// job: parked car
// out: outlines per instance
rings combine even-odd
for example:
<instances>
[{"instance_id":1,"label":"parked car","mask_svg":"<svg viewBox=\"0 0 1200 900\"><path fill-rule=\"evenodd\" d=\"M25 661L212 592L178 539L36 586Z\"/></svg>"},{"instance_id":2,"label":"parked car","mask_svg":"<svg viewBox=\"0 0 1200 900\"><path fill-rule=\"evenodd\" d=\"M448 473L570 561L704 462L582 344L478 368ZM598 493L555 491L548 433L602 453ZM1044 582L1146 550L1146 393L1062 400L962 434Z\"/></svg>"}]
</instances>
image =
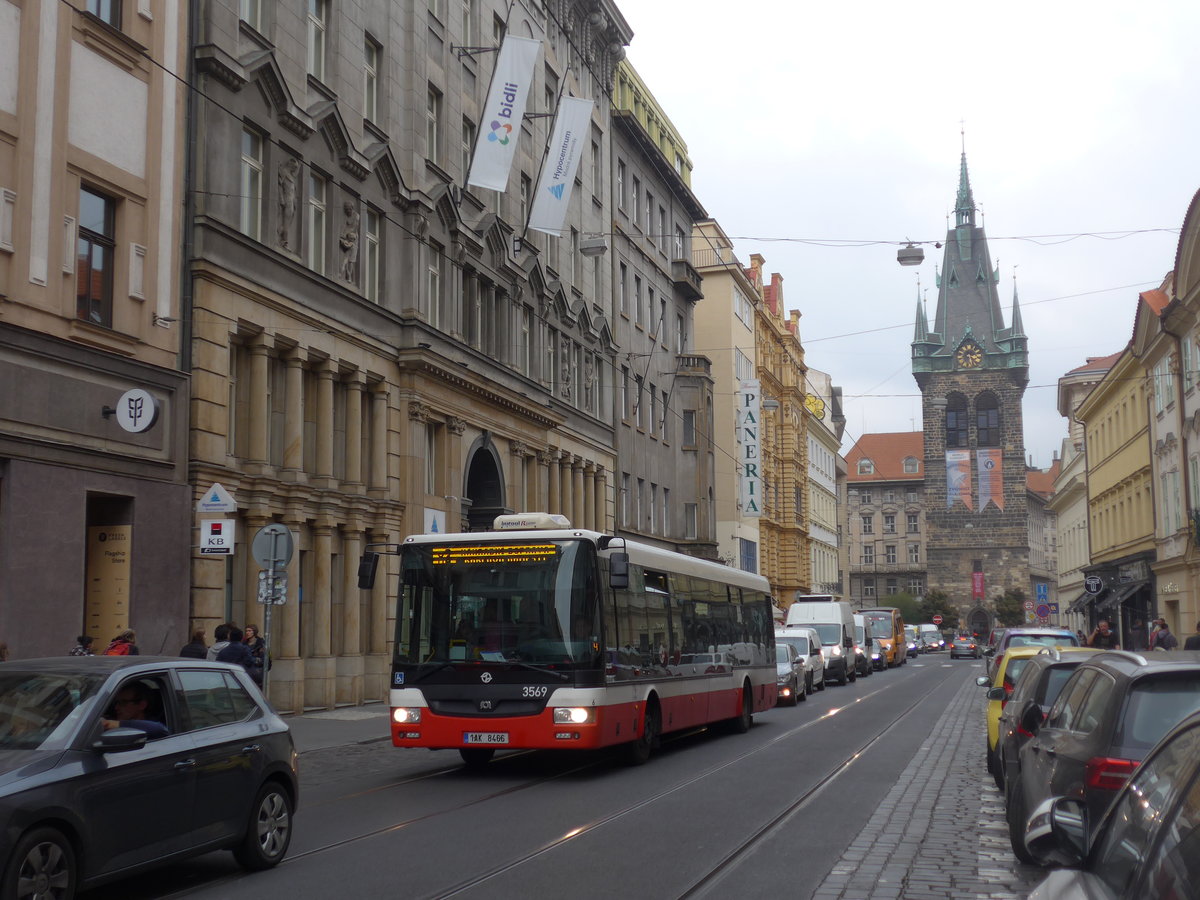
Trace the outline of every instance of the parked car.
<instances>
[{"instance_id":1,"label":"parked car","mask_svg":"<svg viewBox=\"0 0 1200 900\"><path fill-rule=\"evenodd\" d=\"M1183 718L1200 708L1200 652L1161 652L1141 654L1117 650L1098 653L1076 667L1043 723L1040 708L1027 708L1019 724L1032 734L1019 753L1019 769L1008 787L1006 813L1014 852L1024 862L1032 862L1024 838L1030 813L1049 797L1066 797L1082 801L1090 821L1098 821L1116 793L1153 745Z\"/></svg>"},{"instance_id":2,"label":"parked car","mask_svg":"<svg viewBox=\"0 0 1200 900\"><path fill-rule=\"evenodd\" d=\"M923 643L920 638L916 625L904 625L905 640L907 649L907 658L914 658L922 652L923 648Z\"/></svg>"},{"instance_id":3,"label":"parked car","mask_svg":"<svg viewBox=\"0 0 1200 900\"><path fill-rule=\"evenodd\" d=\"M218 849L231 849L241 866L253 870L276 866L287 853L297 801L296 755L290 732L240 666L178 658L98 656L19 660L0 666L0 897L44 896L33 888L53 885L52 897L66 899L79 891L166 863Z\"/></svg>"},{"instance_id":4,"label":"parked car","mask_svg":"<svg viewBox=\"0 0 1200 900\"><path fill-rule=\"evenodd\" d=\"M950 659L965 658L979 659L982 655L982 651L974 638L965 636L958 636L953 639L950 646Z\"/></svg>"},{"instance_id":5,"label":"parked car","mask_svg":"<svg viewBox=\"0 0 1200 900\"><path fill-rule=\"evenodd\" d=\"M777 704L795 706L800 699L807 699L808 688L804 668L804 664L793 645L786 642L777 642L776 647L777 679Z\"/></svg>"},{"instance_id":6,"label":"parked car","mask_svg":"<svg viewBox=\"0 0 1200 900\"><path fill-rule=\"evenodd\" d=\"M793 646L804 667L804 696L797 698L803 700L815 690L825 690L825 666L820 636L815 629L801 626L795 626L775 631L776 644L788 643Z\"/></svg>"},{"instance_id":7,"label":"parked car","mask_svg":"<svg viewBox=\"0 0 1200 900\"><path fill-rule=\"evenodd\" d=\"M1002 698L998 724L998 740L995 751L995 762L1002 781L1009 784L1020 770L1019 750L1031 734L1020 725L1021 714L1031 705L1039 709L1044 719L1075 667L1101 650L1079 647L1060 648L1040 648L1037 654L1028 659L1010 691L1007 681L998 688L992 688L987 696L992 700L994 691L999 690L1007 694Z\"/></svg>"},{"instance_id":8,"label":"parked car","mask_svg":"<svg viewBox=\"0 0 1200 900\"><path fill-rule=\"evenodd\" d=\"M947 644L937 626L931 623L917 625L925 652L931 652L944 649Z\"/></svg>"},{"instance_id":9,"label":"parked car","mask_svg":"<svg viewBox=\"0 0 1200 900\"><path fill-rule=\"evenodd\" d=\"M999 721L1001 713L1023 669L1030 660L1043 649L1038 647L1016 647L1006 653L999 667L993 676L980 676L975 683L988 687L985 717L986 723L986 764L988 772L992 775L998 787L1003 788L1003 779L1002 772L997 763L996 753L999 737Z\"/></svg>"},{"instance_id":10,"label":"parked car","mask_svg":"<svg viewBox=\"0 0 1200 900\"><path fill-rule=\"evenodd\" d=\"M1018 646L1080 646L1076 632L1063 628L1031 627L1012 627L1004 630L993 647L984 652L989 658L988 670L990 675L994 675L996 668L1008 648Z\"/></svg>"},{"instance_id":11,"label":"parked car","mask_svg":"<svg viewBox=\"0 0 1200 900\"><path fill-rule=\"evenodd\" d=\"M1195 897L1200 878L1200 715L1194 713L1167 733L1118 792L1106 815L1100 821L1091 818L1084 803L1072 798L1045 799L1030 819L1026 842L1028 855L1040 864L1069 866L1052 872L1034 890L1029 900L1090 900L1103 897L1118 900L1178 900Z\"/></svg>"}]
</instances>

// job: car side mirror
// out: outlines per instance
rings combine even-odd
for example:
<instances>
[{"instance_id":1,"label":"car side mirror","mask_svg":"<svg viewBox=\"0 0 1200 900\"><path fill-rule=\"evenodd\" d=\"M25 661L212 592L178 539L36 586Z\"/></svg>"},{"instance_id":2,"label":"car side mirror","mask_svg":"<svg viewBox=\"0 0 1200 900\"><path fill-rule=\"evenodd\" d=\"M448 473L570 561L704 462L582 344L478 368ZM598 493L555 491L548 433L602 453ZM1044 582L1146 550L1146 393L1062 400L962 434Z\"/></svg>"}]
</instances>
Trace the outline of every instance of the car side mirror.
<instances>
[{"instance_id":1,"label":"car side mirror","mask_svg":"<svg viewBox=\"0 0 1200 900\"><path fill-rule=\"evenodd\" d=\"M976 684L980 686L989 686L991 683L991 679L986 676L978 676L976 679Z\"/></svg>"},{"instance_id":2,"label":"car side mirror","mask_svg":"<svg viewBox=\"0 0 1200 900\"><path fill-rule=\"evenodd\" d=\"M984 655L991 657L995 655L995 648L985 648Z\"/></svg>"},{"instance_id":3,"label":"car side mirror","mask_svg":"<svg viewBox=\"0 0 1200 900\"><path fill-rule=\"evenodd\" d=\"M612 589L627 589L629 585L629 555L625 552L616 552L610 557L609 574L609 584Z\"/></svg>"},{"instance_id":4,"label":"car side mirror","mask_svg":"<svg viewBox=\"0 0 1200 900\"><path fill-rule=\"evenodd\" d=\"M93 749L102 753L117 752L123 752L140 749L147 743L148 737L146 732L136 728L119 727L102 733L100 737L92 746Z\"/></svg>"},{"instance_id":5,"label":"car side mirror","mask_svg":"<svg viewBox=\"0 0 1200 900\"><path fill-rule=\"evenodd\" d=\"M1029 734L1033 735L1037 733L1044 721L1042 710L1035 700L1030 700L1022 710L1020 715L1019 722L1020 727Z\"/></svg>"},{"instance_id":6,"label":"car side mirror","mask_svg":"<svg viewBox=\"0 0 1200 900\"><path fill-rule=\"evenodd\" d=\"M990 701L1002 701L1006 699L1006 693L1003 687L993 687L988 690L985 697Z\"/></svg>"},{"instance_id":7,"label":"car side mirror","mask_svg":"<svg viewBox=\"0 0 1200 900\"><path fill-rule=\"evenodd\" d=\"M1028 820L1025 830L1024 840L1027 851L1041 865L1078 867L1087 855L1088 835L1087 809L1084 803L1074 798L1052 797L1040 803Z\"/></svg>"}]
</instances>

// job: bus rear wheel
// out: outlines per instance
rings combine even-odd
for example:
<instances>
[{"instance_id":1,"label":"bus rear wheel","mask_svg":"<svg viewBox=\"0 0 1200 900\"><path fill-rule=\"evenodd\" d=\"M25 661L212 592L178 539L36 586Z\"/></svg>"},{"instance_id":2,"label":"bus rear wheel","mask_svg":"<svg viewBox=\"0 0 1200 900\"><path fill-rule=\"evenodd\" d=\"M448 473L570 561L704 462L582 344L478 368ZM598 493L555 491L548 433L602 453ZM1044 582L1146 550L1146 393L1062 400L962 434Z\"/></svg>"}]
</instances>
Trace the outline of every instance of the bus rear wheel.
<instances>
[{"instance_id":1,"label":"bus rear wheel","mask_svg":"<svg viewBox=\"0 0 1200 900\"><path fill-rule=\"evenodd\" d=\"M460 754L466 767L473 769L485 767L492 759L495 753L495 748L477 747L464 747L459 749Z\"/></svg>"},{"instance_id":2,"label":"bus rear wheel","mask_svg":"<svg viewBox=\"0 0 1200 900\"><path fill-rule=\"evenodd\" d=\"M749 731L753 721L752 716L753 708L751 691L749 685L743 687L740 714L732 719L728 720L729 729L734 733L745 733Z\"/></svg>"}]
</instances>

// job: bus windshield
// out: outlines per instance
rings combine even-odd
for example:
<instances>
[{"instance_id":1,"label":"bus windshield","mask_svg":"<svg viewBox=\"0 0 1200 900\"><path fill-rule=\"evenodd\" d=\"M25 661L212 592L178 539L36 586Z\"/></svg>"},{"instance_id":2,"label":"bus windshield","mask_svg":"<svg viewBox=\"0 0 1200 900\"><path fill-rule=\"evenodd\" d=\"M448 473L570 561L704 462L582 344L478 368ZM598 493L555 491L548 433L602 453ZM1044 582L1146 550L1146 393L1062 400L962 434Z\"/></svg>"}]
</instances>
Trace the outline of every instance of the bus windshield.
<instances>
[{"instance_id":1,"label":"bus windshield","mask_svg":"<svg viewBox=\"0 0 1200 900\"><path fill-rule=\"evenodd\" d=\"M894 636L893 627L893 618L890 613L884 614L879 614L863 613L864 619L873 637L886 639L890 639Z\"/></svg>"},{"instance_id":2,"label":"bus windshield","mask_svg":"<svg viewBox=\"0 0 1200 900\"><path fill-rule=\"evenodd\" d=\"M597 558L591 542L575 540L486 540L469 543L419 543L403 546L401 557L401 592L395 643L396 664L519 663L553 668L602 665Z\"/></svg>"}]
</instances>

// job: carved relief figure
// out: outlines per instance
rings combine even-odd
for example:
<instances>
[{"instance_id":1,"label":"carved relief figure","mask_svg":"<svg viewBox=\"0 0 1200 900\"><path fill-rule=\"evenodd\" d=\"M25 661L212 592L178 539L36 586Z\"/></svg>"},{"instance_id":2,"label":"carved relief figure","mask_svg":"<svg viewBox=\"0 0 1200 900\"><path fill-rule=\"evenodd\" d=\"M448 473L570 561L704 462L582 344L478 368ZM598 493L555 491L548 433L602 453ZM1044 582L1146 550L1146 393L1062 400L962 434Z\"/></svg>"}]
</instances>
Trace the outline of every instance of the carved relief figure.
<instances>
[{"instance_id":1,"label":"carved relief figure","mask_svg":"<svg viewBox=\"0 0 1200 900\"><path fill-rule=\"evenodd\" d=\"M278 198L279 218L277 233L279 244L282 249L291 250L291 231L296 209L297 180L300 167L299 160L293 157L280 164L277 176L279 194Z\"/></svg>"},{"instance_id":2,"label":"carved relief figure","mask_svg":"<svg viewBox=\"0 0 1200 900\"><path fill-rule=\"evenodd\" d=\"M585 359L584 375L583 380L584 401L585 407L590 410L593 406L593 396L596 380L596 375L594 359L592 355L588 354Z\"/></svg>"},{"instance_id":3,"label":"carved relief figure","mask_svg":"<svg viewBox=\"0 0 1200 900\"><path fill-rule=\"evenodd\" d=\"M339 240L339 245L342 253L341 266L341 278L350 283L355 283L357 274L357 265L359 234L359 215L356 205L351 201L346 201L343 206L345 217Z\"/></svg>"},{"instance_id":4,"label":"carved relief figure","mask_svg":"<svg viewBox=\"0 0 1200 900\"><path fill-rule=\"evenodd\" d=\"M569 340L565 336L562 340L560 358L561 380L561 396L565 399L570 400L572 396L571 353L571 345Z\"/></svg>"}]
</instances>

